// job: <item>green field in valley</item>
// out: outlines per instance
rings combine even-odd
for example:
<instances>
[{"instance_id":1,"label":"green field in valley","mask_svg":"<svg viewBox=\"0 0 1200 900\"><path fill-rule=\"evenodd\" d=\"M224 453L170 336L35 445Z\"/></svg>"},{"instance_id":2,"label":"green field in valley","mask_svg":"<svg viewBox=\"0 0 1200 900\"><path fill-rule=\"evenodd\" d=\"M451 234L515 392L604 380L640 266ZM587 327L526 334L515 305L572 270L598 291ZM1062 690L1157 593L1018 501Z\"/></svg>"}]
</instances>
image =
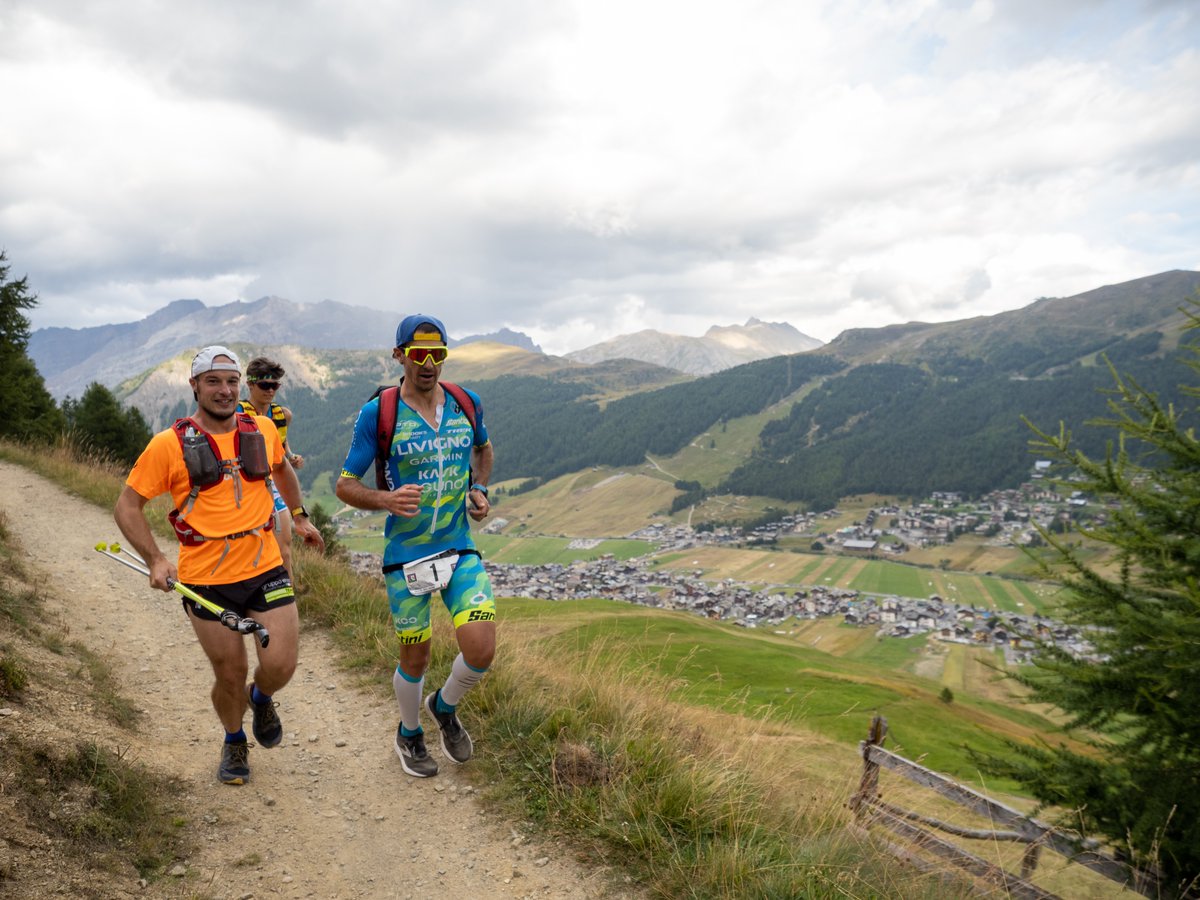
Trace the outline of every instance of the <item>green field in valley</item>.
<instances>
[{"instance_id":1,"label":"green field in valley","mask_svg":"<svg viewBox=\"0 0 1200 900\"><path fill-rule=\"evenodd\" d=\"M643 555L654 550L654 545L645 541L626 539L577 539L539 536L515 537L483 534L475 531L474 542L487 562L527 565L569 564L579 561L590 561L609 555L621 560ZM379 514L356 519L352 530L340 536L342 543L350 549L363 552L381 553L383 546L383 515Z\"/></svg>"},{"instance_id":2,"label":"green field in valley","mask_svg":"<svg viewBox=\"0 0 1200 900\"><path fill-rule=\"evenodd\" d=\"M525 565L568 564L582 560L594 560L607 555L623 560L646 554L654 549L654 545L646 541L626 539L612 539L595 541L553 537L508 537L497 535L475 534L474 541L487 561Z\"/></svg>"},{"instance_id":3,"label":"green field in valley","mask_svg":"<svg viewBox=\"0 0 1200 900\"><path fill-rule=\"evenodd\" d=\"M979 774L964 747L1001 752L1006 738L1032 742L1039 735L1059 733L1051 722L1018 706L996 701L962 686L962 653L948 672L958 683L952 704L938 699L944 685L940 677L923 677L912 672L927 638L878 640L869 629L845 629L854 639L850 654L839 657L763 631L749 630L692 616L602 600L556 602L506 598L501 605L504 623L539 620L553 632L552 647L580 659L599 654L617 659L627 672L647 671L669 680L675 700L774 722L783 727L807 728L844 744L852 754L875 714L887 716L894 750L962 780L977 781ZM992 782L991 788L1014 789Z\"/></svg>"},{"instance_id":4,"label":"green field in valley","mask_svg":"<svg viewBox=\"0 0 1200 900\"><path fill-rule=\"evenodd\" d=\"M869 561L849 582L849 586L861 592L876 594L885 594L908 597L928 597L929 589L925 572L914 567L882 562Z\"/></svg>"}]
</instances>

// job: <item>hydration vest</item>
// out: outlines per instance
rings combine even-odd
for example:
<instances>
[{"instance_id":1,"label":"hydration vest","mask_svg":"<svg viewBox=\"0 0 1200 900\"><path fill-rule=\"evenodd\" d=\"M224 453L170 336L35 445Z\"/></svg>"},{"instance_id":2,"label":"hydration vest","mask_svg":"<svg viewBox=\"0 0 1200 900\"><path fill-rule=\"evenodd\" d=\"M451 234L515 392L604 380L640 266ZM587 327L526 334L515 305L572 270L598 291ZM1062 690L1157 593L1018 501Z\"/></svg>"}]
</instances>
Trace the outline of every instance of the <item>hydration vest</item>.
<instances>
[{"instance_id":1,"label":"hydration vest","mask_svg":"<svg viewBox=\"0 0 1200 900\"><path fill-rule=\"evenodd\" d=\"M376 452L375 461L376 485L379 490L389 490L386 472L387 461L391 453L391 444L394 434L400 399L400 386L380 386L369 399L379 398L379 415L376 433ZM439 381L446 394L455 401L468 420L474 434L476 427L476 410L473 402L465 389L451 382Z\"/></svg>"},{"instance_id":2,"label":"hydration vest","mask_svg":"<svg viewBox=\"0 0 1200 900\"><path fill-rule=\"evenodd\" d=\"M179 440L191 487L183 509L174 509L168 517L181 544L188 546L197 546L207 541L224 540L225 547L213 571L217 570L228 552L229 541L251 535L260 535L274 528L274 514L263 525L227 535L213 536L203 535L186 522L185 516L190 514L200 493L221 483L228 474L234 482L235 502L239 508L242 495L242 481L270 481L270 469L265 440L253 417L239 412L236 416L237 429L234 435L235 458L222 460L215 438L190 418L177 419L171 427Z\"/></svg>"},{"instance_id":3,"label":"hydration vest","mask_svg":"<svg viewBox=\"0 0 1200 900\"><path fill-rule=\"evenodd\" d=\"M273 401L270 404L267 416L273 421L279 434L281 442L286 444L288 425L283 407ZM239 401L239 407L242 412L252 416L259 414L251 401L248 399Z\"/></svg>"}]
</instances>

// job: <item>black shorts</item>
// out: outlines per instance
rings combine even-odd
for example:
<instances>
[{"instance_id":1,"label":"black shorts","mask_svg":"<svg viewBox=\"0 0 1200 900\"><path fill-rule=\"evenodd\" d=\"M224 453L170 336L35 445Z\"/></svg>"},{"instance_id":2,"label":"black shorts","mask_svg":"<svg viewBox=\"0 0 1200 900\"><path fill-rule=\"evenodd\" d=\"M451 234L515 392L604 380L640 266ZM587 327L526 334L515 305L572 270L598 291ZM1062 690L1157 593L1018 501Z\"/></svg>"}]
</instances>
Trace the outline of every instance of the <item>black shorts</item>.
<instances>
[{"instance_id":1,"label":"black shorts","mask_svg":"<svg viewBox=\"0 0 1200 900\"><path fill-rule=\"evenodd\" d=\"M266 572L240 582L212 585L187 585L208 600L243 617L255 612L263 612L295 603L295 596L288 572L283 566L278 566ZM183 608L199 619L219 622L219 617L192 600L185 597L182 601Z\"/></svg>"}]
</instances>

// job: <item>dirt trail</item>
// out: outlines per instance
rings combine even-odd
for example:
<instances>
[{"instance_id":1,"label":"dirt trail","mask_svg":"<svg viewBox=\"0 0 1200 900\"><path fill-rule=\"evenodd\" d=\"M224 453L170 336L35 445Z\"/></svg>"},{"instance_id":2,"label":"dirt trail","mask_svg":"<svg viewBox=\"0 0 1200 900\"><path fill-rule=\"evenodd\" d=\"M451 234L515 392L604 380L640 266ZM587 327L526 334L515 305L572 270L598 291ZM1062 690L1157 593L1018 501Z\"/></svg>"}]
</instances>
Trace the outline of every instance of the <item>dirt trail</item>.
<instances>
[{"instance_id":1,"label":"dirt trail","mask_svg":"<svg viewBox=\"0 0 1200 900\"><path fill-rule=\"evenodd\" d=\"M481 810L467 776L445 761L433 740L429 747L443 768L436 778L417 780L404 774L391 747L398 716L391 701L356 690L337 667L327 638L310 630L302 634L299 666L293 682L277 695L286 738L278 748L251 750L252 782L242 787L221 786L214 777L223 732L209 704L210 670L175 597L151 589L143 576L100 557L94 544L121 537L109 513L65 493L52 483L20 467L0 461L0 504L40 580L49 610L71 623L70 636L111 660L127 695L146 711L130 753L145 766L181 780L186 787L185 818L198 831L195 854L186 861L187 874L143 887L131 882L127 896L239 898L393 898L443 896L486 898L608 896L603 871L586 869L557 851L525 842L513 828ZM32 709L18 719L0 720L0 727L34 727Z\"/></svg>"}]
</instances>

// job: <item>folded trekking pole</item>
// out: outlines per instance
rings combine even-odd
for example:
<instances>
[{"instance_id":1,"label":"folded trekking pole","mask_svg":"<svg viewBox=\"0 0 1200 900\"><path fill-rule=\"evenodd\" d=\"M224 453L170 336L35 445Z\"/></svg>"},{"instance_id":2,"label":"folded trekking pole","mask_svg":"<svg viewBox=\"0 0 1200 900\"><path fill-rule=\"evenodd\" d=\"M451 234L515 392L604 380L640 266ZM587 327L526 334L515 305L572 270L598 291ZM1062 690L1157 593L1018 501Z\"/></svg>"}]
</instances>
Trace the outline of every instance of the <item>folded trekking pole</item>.
<instances>
[{"instance_id":1,"label":"folded trekking pole","mask_svg":"<svg viewBox=\"0 0 1200 900\"><path fill-rule=\"evenodd\" d=\"M267 647L269 640L269 633L266 627L252 618L239 616L202 596L190 588L172 579L167 579L169 587L183 596L197 603L205 609L217 616L224 626L241 634L254 634L261 647ZM106 544L102 542L96 544L95 550L103 555L148 577L150 573L145 561L130 551L124 550L119 543ZM121 551L127 554L131 559L120 556Z\"/></svg>"}]
</instances>

